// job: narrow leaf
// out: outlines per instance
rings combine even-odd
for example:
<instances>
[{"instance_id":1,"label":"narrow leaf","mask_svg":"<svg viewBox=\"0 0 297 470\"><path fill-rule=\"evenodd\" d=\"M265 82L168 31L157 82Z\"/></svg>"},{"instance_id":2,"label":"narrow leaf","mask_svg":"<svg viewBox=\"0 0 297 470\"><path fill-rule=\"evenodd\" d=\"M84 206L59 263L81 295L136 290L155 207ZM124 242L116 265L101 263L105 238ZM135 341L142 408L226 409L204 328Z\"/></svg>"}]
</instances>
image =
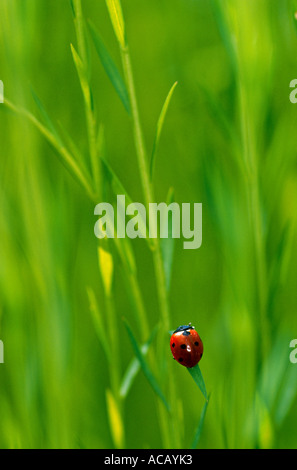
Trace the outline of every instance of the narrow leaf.
<instances>
[{"instance_id":1,"label":"narrow leaf","mask_svg":"<svg viewBox=\"0 0 297 470\"><path fill-rule=\"evenodd\" d=\"M119 178L114 171L107 161L107 160L102 157L101 159L108 176L109 182L112 188L115 195L125 195L126 203L128 205L133 203L132 199L129 195Z\"/></svg>"},{"instance_id":2,"label":"narrow leaf","mask_svg":"<svg viewBox=\"0 0 297 470\"><path fill-rule=\"evenodd\" d=\"M122 262L125 267L131 274L135 276L137 272L137 268L135 258L132 247L131 246L131 240L127 238L123 239L120 239L115 236L115 237L114 241L116 246Z\"/></svg>"},{"instance_id":3,"label":"narrow leaf","mask_svg":"<svg viewBox=\"0 0 297 470\"><path fill-rule=\"evenodd\" d=\"M131 362L127 369L123 378L122 383L120 389L120 395L122 398L126 398L138 373L140 369L140 364L139 360L135 357ZM154 339L157 331L157 327L155 327L152 332L147 342L142 345L140 349L143 355L146 356L150 346Z\"/></svg>"},{"instance_id":4,"label":"narrow leaf","mask_svg":"<svg viewBox=\"0 0 297 470\"><path fill-rule=\"evenodd\" d=\"M172 235L172 214L170 210L168 213L168 238L161 238L161 246L163 262L166 281L166 288L169 293L171 282L172 272L175 240ZM170 205L174 200L174 190L171 188L169 191L167 199L167 205Z\"/></svg>"},{"instance_id":5,"label":"narrow leaf","mask_svg":"<svg viewBox=\"0 0 297 470\"><path fill-rule=\"evenodd\" d=\"M62 142L60 137L56 129L45 108L43 104L33 89L31 87L31 92L35 102L37 106L41 117L43 121L46 126L54 136L55 136L56 140L61 147L62 143Z\"/></svg>"},{"instance_id":6,"label":"narrow leaf","mask_svg":"<svg viewBox=\"0 0 297 470\"><path fill-rule=\"evenodd\" d=\"M90 311L96 332L101 345L106 355L107 359L110 359L110 349L106 335L102 312L101 312L94 292L91 288L87 288L87 293L89 301Z\"/></svg>"},{"instance_id":7,"label":"narrow leaf","mask_svg":"<svg viewBox=\"0 0 297 470\"><path fill-rule=\"evenodd\" d=\"M77 146L73 140L69 133L61 122L58 122L59 130L59 135L61 136L62 142L64 142L71 154L75 159L78 163L82 170L85 174L88 174L88 170L85 164L84 157L83 153L81 151Z\"/></svg>"},{"instance_id":8,"label":"narrow leaf","mask_svg":"<svg viewBox=\"0 0 297 470\"><path fill-rule=\"evenodd\" d=\"M153 146L153 148L150 165L150 175L151 179L153 178L153 174L155 158L162 130L167 112L173 93L178 83L179 82L175 82L169 92L167 96L160 115L158 120L156 134Z\"/></svg>"},{"instance_id":9,"label":"narrow leaf","mask_svg":"<svg viewBox=\"0 0 297 470\"><path fill-rule=\"evenodd\" d=\"M228 25L228 21L226 17L224 5L226 4L220 0L211 0L211 4L213 11L214 16L218 25L219 31L221 35L224 44L235 72L237 69L237 62L234 45L233 41L233 37L230 33Z\"/></svg>"},{"instance_id":10,"label":"narrow leaf","mask_svg":"<svg viewBox=\"0 0 297 470\"><path fill-rule=\"evenodd\" d=\"M206 414L207 409L210 397L208 397L208 401L206 401L204 405L201 413L199 422L194 437L191 447L191 449L193 449L197 448L202 432Z\"/></svg>"},{"instance_id":11,"label":"narrow leaf","mask_svg":"<svg viewBox=\"0 0 297 470\"><path fill-rule=\"evenodd\" d=\"M63 144L60 138L57 138L55 134L45 126L32 114L28 111L22 108L18 108L13 104L10 101L6 100L5 105L14 112L24 117L30 121L38 130L49 143L56 151L62 163L72 175L81 185L86 191L91 200L95 200L95 195L91 184L88 176L75 160L72 155Z\"/></svg>"},{"instance_id":12,"label":"narrow leaf","mask_svg":"<svg viewBox=\"0 0 297 470\"><path fill-rule=\"evenodd\" d=\"M125 28L123 15L121 5L119 0L106 0L106 4L109 12L114 31L119 42L121 47L124 49L126 45L125 34Z\"/></svg>"},{"instance_id":13,"label":"narrow leaf","mask_svg":"<svg viewBox=\"0 0 297 470\"><path fill-rule=\"evenodd\" d=\"M197 363L197 365L191 368L188 368L188 370L190 374L201 391L206 401L208 401L208 397L205 384L199 365Z\"/></svg>"},{"instance_id":14,"label":"narrow leaf","mask_svg":"<svg viewBox=\"0 0 297 470\"><path fill-rule=\"evenodd\" d=\"M104 127L102 123L99 125L97 138L96 143L97 154L103 158L105 154L105 142Z\"/></svg>"},{"instance_id":15,"label":"narrow leaf","mask_svg":"<svg viewBox=\"0 0 297 470\"><path fill-rule=\"evenodd\" d=\"M117 250L117 252L125 268L129 274L136 275L137 271L136 263L135 258L131 244L131 240L128 238L118 238L117 233L117 223L114 224L114 220L108 221L106 222L112 224L114 231L114 238L113 240ZM104 163L105 161L102 157L100 161L104 164L102 166L104 173L104 179L108 184L108 188L111 184L111 174Z\"/></svg>"},{"instance_id":16,"label":"narrow leaf","mask_svg":"<svg viewBox=\"0 0 297 470\"><path fill-rule=\"evenodd\" d=\"M109 164L104 158L101 158L104 167L107 173L109 180L110 185L113 191L115 196L121 195L125 195L125 202L127 208L127 204L128 205L132 206L133 204L132 198L130 196L122 183L119 178ZM140 232L142 237L145 238L150 248L152 248L156 245L154 239L150 238L149 235L145 219L141 218L141 214L137 214L141 220L138 229Z\"/></svg>"},{"instance_id":17,"label":"narrow leaf","mask_svg":"<svg viewBox=\"0 0 297 470\"><path fill-rule=\"evenodd\" d=\"M276 407L275 415L275 419L276 423L280 426L288 414L293 403L296 398L297 390L297 381L296 366L290 363L286 372L281 389Z\"/></svg>"},{"instance_id":18,"label":"narrow leaf","mask_svg":"<svg viewBox=\"0 0 297 470\"><path fill-rule=\"evenodd\" d=\"M124 440L124 428L121 416L118 405L111 391L107 388L106 394L106 398L108 414L110 426L111 431L115 447L119 449L123 448Z\"/></svg>"},{"instance_id":19,"label":"narrow leaf","mask_svg":"<svg viewBox=\"0 0 297 470\"><path fill-rule=\"evenodd\" d=\"M89 81L87 76L86 69L79 55L72 44L71 45L71 49L74 62L74 63L76 67L82 90L85 101L88 108L89 109L93 109L93 100L91 90L89 85Z\"/></svg>"},{"instance_id":20,"label":"narrow leaf","mask_svg":"<svg viewBox=\"0 0 297 470\"><path fill-rule=\"evenodd\" d=\"M152 373L146 361L144 354L143 354L127 321L124 319L125 326L127 330L134 352L139 362L143 372L149 383L154 391L159 397L162 401L169 412L170 408L162 391L156 379Z\"/></svg>"},{"instance_id":21,"label":"narrow leaf","mask_svg":"<svg viewBox=\"0 0 297 470\"><path fill-rule=\"evenodd\" d=\"M113 260L112 255L101 246L99 246L98 249L98 254L99 266L102 277L103 282L106 295L110 296L112 290L113 270Z\"/></svg>"},{"instance_id":22,"label":"narrow leaf","mask_svg":"<svg viewBox=\"0 0 297 470\"><path fill-rule=\"evenodd\" d=\"M88 37L86 34L86 27L82 7L82 0L73 0L71 5L73 13L77 40L78 53L85 68L87 78L90 78L91 72L91 57L89 44Z\"/></svg>"},{"instance_id":23,"label":"narrow leaf","mask_svg":"<svg viewBox=\"0 0 297 470\"><path fill-rule=\"evenodd\" d=\"M74 18L76 18L76 13L74 5L73 0L70 0L70 4L72 12Z\"/></svg>"},{"instance_id":24,"label":"narrow leaf","mask_svg":"<svg viewBox=\"0 0 297 470\"><path fill-rule=\"evenodd\" d=\"M127 112L130 114L130 107L129 96L127 91L126 86L119 71L105 45L99 33L93 24L89 21L90 27L91 35L98 55L104 69L116 91L124 106Z\"/></svg>"},{"instance_id":25,"label":"narrow leaf","mask_svg":"<svg viewBox=\"0 0 297 470\"><path fill-rule=\"evenodd\" d=\"M199 89L207 103L209 111L214 122L218 123L218 128L225 134L226 138L231 140L237 153L241 149L240 145L240 141L235 129L234 124L228 116L226 112L223 108L221 103L217 96L209 92L206 88L199 84Z\"/></svg>"}]
</instances>

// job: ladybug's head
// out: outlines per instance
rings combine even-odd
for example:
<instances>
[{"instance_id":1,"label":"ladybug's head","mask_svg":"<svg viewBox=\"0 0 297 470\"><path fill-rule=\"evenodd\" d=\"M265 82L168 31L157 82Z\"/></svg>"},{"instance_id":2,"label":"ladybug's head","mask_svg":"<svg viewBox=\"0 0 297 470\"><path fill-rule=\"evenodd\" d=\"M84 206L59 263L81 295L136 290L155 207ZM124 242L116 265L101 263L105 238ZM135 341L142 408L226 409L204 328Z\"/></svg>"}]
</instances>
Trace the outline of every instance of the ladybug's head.
<instances>
[{"instance_id":1,"label":"ladybug's head","mask_svg":"<svg viewBox=\"0 0 297 470\"><path fill-rule=\"evenodd\" d=\"M188 325L182 325L177 328L174 332L174 333L181 332L186 332L191 329L195 329L194 328L191 324L190 322Z\"/></svg>"}]
</instances>

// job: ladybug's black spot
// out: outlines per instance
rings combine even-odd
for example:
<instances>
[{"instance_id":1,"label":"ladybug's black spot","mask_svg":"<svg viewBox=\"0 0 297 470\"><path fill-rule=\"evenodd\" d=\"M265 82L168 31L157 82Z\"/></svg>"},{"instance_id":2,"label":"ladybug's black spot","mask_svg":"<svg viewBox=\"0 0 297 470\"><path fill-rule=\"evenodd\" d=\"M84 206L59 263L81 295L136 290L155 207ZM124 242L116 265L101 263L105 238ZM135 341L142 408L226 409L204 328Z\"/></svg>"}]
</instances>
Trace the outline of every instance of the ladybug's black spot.
<instances>
[{"instance_id":1,"label":"ladybug's black spot","mask_svg":"<svg viewBox=\"0 0 297 470\"><path fill-rule=\"evenodd\" d=\"M201 353L200 356L201 359L203 354L203 353Z\"/></svg>"},{"instance_id":2,"label":"ladybug's black spot","mask_svg":"<svg viewBox=\"0 0 297 470\"><path fill-rule=\"evenodd\" d=\"M178 360L179 362L183 362L183 358L179 358Z\"/></svg>"},{"instance_id":3,"label":"ladybug's black spot","mask_svg":"<svg viewBox=\"0 0 297 470\"><path fill-rule=\"evenodd\" d=\"M172 347L174 348L175 347L175 343L172 343Z\"/></svg>"},{"instance_id":4,"label":"ladybug's black spot","mask_svg":"<svg viewBox=\"0 0 297 470\"><path fill-rule=\"evenodd\" d=\"M182 335L183 334L185 336L189 336L190 334L190 332L188 331L183 331Z\"/></svg>"},{"instance_id":5,"label":"ladybug's black spot","mask_svg":"<svg viewBox=\"0 0 297 470\"><path fill-rule=\"evenodd\" d=\"M183 344L179 347L181 347L181 349L186 349L186 344Z\"/></svg>"},{"instance_id":6,"label":"ladybug's black spot","mask_svg":"<svg viewBox=\"0 0 297 470\"><path fill-rule=\"evenodd\" d=\"M193 344L195 344L195 346L199 346L199 342L197 341Z\"/></svg>"}]
</instances>

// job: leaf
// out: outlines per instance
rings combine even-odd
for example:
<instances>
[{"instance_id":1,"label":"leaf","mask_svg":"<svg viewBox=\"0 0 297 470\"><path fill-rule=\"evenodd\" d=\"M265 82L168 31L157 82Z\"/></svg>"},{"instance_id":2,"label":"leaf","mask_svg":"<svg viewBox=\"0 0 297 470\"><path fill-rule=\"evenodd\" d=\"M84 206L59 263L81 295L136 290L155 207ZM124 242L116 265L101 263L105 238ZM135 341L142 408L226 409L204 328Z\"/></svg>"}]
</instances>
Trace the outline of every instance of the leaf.
<instances>
[{"instance_id":1,"label":"leaf","mask_svg":"<svg viewBox=\"0 0 297 470\"><path fill-rule=\"evenodd\" d=\"M291 407L292 407L293 403L296 398L297 390L297 381L296 366L290 363L284 377L278 401L276 405L275 420L278 426L282 426L281 425L288 414Z\"/></svg>"},{"instance_id":2,"label":"leaf","mask_svg":"<svg viewBox=\"0 0 297 470\"><path fill-rule=\"evenodd\" d=\"M124 49L126 45L125 32L125 28L123 15L121 5L119 0L106 0L106 4L108 9L111 20L115 34L119 42L121 47Z\"/></svg>"},{"instance_id":3,"label":"leaf","mask_svg":"<svg viewBox=\"0 0 297 470\"><path fill-rule=\"evenodd\" d=\"M77 71L80 82L81 87L86 105L87 105L88 109L93 110L93 99L91 91L89 84L89 81L87 76L86 69L79 55L72 44L71 45L71 50L75 66L76 66Z\"/></svg>"},{"instance_id":4,"label":"leaf","mask_svg":"<svg viewBox=\"0 0 297 470\"><path fill-rule=\"evenodd\" d=\"M172 236L172 214L169 210L168 215L168 238L162 238L160 242L161 244L162 256L166 282L166 288L169 293L171 282L172 272L173 260L174 252L175 240ZM171 188L169 191L167 199L167 205L170 205L174 200L174 190Z\"/></svg>"},{"instance_id":5,"label":"leaf","mask_svg":"<svg viewBox=\"0 0 297 470\"><path fill-rule=\"evenodd\" d=\"M120 394L121 398L126 398L130 390L134 380L140 369L140 364L139 360L135 357L131 362L127 369L123 378L122 383L120 389ZM147 353L151 344L155 338L158 327L158 324L153 330L147 342L142 345L140 349L143 355L146 356Z\"/></svg>"},{"instance_id":6,"label":"leaf","mask_svg":"<svg viewBox=\"0 0 297 470\"><path fill-rule=\"evenodd\" d=\"M110 349L107 338L106 334L106 330L104 325L102 313L99 308L97 300L93 290L91 288L87 288L87 293L89 301L90 309L94 325L98 338L103 349L106 355L107 359L111 360L110 353Z\"/></svg>"},{"instance_id":7,"label":"leaf","mask_svg":"<svg viewBox=\"0 0 297 470\"><path fill-rule=\"evenodd\" d=\"M5 99L5 104L9 109L18 114L24 117L29 120L50 144L56 151L62 163L72 175L80 184L85 190L88 195L92 201L95 201L95 195L89 177L79 165L68 150L63 144L60 138L54 133L42 124L35 116L25 109L17 107L9 101Z\"/></svg>"},{"instance_id":8,"label":"leaf","mask_svg":"<svg viewBox=\"0 0 297 470\"><path fill-rule=\"evenodd\" d=\"M114 241L121 259L123 264L128 271L130 271L131 274L135 276L137 273L137 268L134 254L131 246L131 242L128 238L122 239L120 239L115 236Z\"/></svg>"},{"instance_id":9,"label":"leaf","mask_svg":"<svg viewBox=\"0 0 297 470\"><path fill-rule=\"evenodd\" d=\"M229 30L226 15L224 12L224 4L219 0L211 0L211 4L213 11L214 16L218 25L219 31L221 35L224 44L232 65L235 72L237 71L237 61L235 51L235 47L233 43L233 37Z\"/></svg>"},{"instance_id":10,"label":"leaf","mask_svg":"<svg viewBox=\"0 0 297 470\"><path fill-rule=\"evenodd\" d=\"M224 134L227 139L231 140L237 153L241 151L241 144L235 128L234 123L230 120L220 101L216 95L211 93L203 86L199 84L198 86L200 91L207 103L209 111L214 122L217 123L218 127Z\"/></svg>"},{"instance_id":11,"label":"leaf","mask_svg":"<svg viewBox=\"0 0 297 470\"><path fill-rule=\"evenodd\" d=\"M170 102L174 91L178 83L179 82L175 82L169 92L166 99L162 109L159 118L157 125L157 129L155 138L153 148L150 164L150 176L151 180L153 178L153 174L155 159L159 142L165 119Z\"/></svg>"},{"instance_id":12,"label":"leaf","mask_svg":"<svg viewBox=\"0 0 297 470\"><path fill-rule=\"evenodd\" d=\"M201 413L199 422L194 437L191 447L191 449L193 449L197 448L202 432L206 414L207 409L210 397L210 395L204 405Z\"/></svg>"},{"instance_id":13,"label":"leaf","mask_svg":"<svg viewBox=\"0 0 297 470\"><path fill-rule=\"evenodd\" d=\"M72 12L74 18L76 18L76 13L74 5L73 0L70 0L70 4Z\"/></svg>"},{"instance_id":14,"label":"leaf","mask_svg":"<svg viewBox=\"0 0 297 470\"><path fill-rule=\"evenodd\" d=\"M102 162L107 173L108 179L109 177L109 182L113 191L116 196L119 195L125 195L126 203L127 204L131 204L133 203L132 198L131 198L126 190L118 177L105 158L101 157Z\"/></svg>"},{"instance_id":15,"label":"leaf","mask_svg":"<svg viewBox=\"0 0 297 470\"><path fill-rule=\"evenodd\" d=\"M108 176L110 185L113 191L115 196L121 195L125 195L125 200L126 208L128 204L129 205L133 205L132 199L128 193L120 180L116 174L107 161L103 158L100 158L103 164ZM139 225L138 229L141 233L141 236L145 239L151 249L155 247L155 243L154 239L150 238L148 230L146 225L146 221L141 218L141 222ZM141 214L138 215L141 217Z\"/></svg>"},{"instance_id":16,"label":"leaf","mask_svg":"<svg viewBox=\"0 0 297 470\"><path fill-rule=\"evenodd\" d=\"M110 54L105 46L103 41L99 33L93 24L89 21L90 28L91 34L97 53L104 68L106 73L115 89L125 108L130 115L130 104L128 92L126 86L122 77Z\"/></svg>"},{"instance_id":17,"label":"leaf","mask_svg":"<svg viewBox=\"0 0 297 470\"><path fill-rule=\"evenodd\" d=\"M104 130L104 126L102 123L99 125L97 138L96 143L97 154L103 158L103 157L105 153L105 139Z\"/></svg>"},{"instance_id":18,"label":"leaf","mask_svg":"<svg viewBox=\"0 0 297 470\"><path fill-rule=\"evenodd\" d=\"M43 121L46 126L55 137L56 141L58 142L59 146L63 146L62 141L57 131L44 106L39 98L33 89L31 87L31 92L35 102L38 108L40 115L43 120Z\"/></svg>"},{"instance_id":19,"label":"leaf","mask_svg":"<svg viewBox=\"0 0 297 470\"><path fill-rule=\"evenodd\" d=\"M154 391L159 397L162 401L168 411L170 411L170 408L162 391L156 379L152 373L147 363L144 355L141 350L128 323L124 318L124 323L126 328L135 354L139 362L143 372L149 383Z\"/></svg>"},{"instance_id":20,"label":"leaf","mask_svg":"<svg viewBox=\"0 0 297 470\"><path fill-rule=\"evenodd\" d=\"M88 174L88 171L86 165L85 166L84 156L73 140L69 133L62 124L61 122L58 122L59 129L59 133L61 137L62 142L64 142L67 147L72 155L78 163L85 174Z\"/></svg>"},{"instance_id":21,"label":"leaf","mask_svg":"<svg viewBox=\"0 0 297 470\"><path fill-rule=\"evenodd\" d=\"M106 394L106 398L108 414L111 432L115 446L119 449L123 448L124 444L124 428L121 416L118 405L111 391L107 388Z\"/></svg>"},{"instance_id":22,"label":"leaf","mask_svg":"<svg viewBox=\"0 0 297 470\"><path fill-rule=\"evenodd\" d=\"M78 53L82 62L84 66L86 75L89 79L91 75L91 57L89 44L88 37L86 34L86 29L85 22L83 14L82 5L82 0L71 0L71 6L73 14L77 40Z\"/></svg>"},{"instance_id":23,"label":"leaf","mask_svg":"<svg viewBox=\"0 0 297 470\"><path fill-rule=\"evenodd\" d=\"M199 365L197 363L197 365L191 368L188 368L188 370L190 374L201 391L206 401L208 402L208 397L205 384Z\"/></svg>"},{"instance_id":24,"label":"leaf","mask_svg":"<svg viewBox=\"0 0 297 470\"><path fill-rule=\"evenodd\" d=\"M113 271L113 259L111 254L101 246L99 246L98 249L98 254L99 266L102 277L103 282L106 295L109 297L111 294L112 289Z\"/></svg>"}]
</instances>

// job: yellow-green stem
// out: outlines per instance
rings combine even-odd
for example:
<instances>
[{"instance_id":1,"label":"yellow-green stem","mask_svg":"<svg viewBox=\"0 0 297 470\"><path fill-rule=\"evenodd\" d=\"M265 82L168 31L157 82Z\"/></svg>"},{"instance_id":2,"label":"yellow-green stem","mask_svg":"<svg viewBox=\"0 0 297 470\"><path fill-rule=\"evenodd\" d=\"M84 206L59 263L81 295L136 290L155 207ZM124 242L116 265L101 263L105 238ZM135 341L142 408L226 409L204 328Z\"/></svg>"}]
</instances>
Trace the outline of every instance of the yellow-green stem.
<instances>
[{"instance_id":1,"label":"yellow-green stem","mask_svg":"<svg viewBox=\"0 0 297 470\"><path fill-rule=\"evenodd\" d=\"M129 95L134 133L134 138L139 170L146 207L155 200L153 188L150 180L148 163L144 140L137 101L133 74L130 56L128 46L121 48L123 67ZM172 375L164 368L166 353L166 340L165 335L168 334L170 327L170 315L164 268L161 251L160 240L156 239L152 252L159 304L162 321L162 333L160 339L160 348L159 353L161 358L165 358L161 362L161 377L164 384L169 373L169 381L172 382ZM160 404L159 411L162 425L161 428L165 447L170 443L172 448L180 445L179 432L174 413L171 417L174 429L174 433L169 433L166 423L165 411ZM172 402L172 394L170 394L168 399ZM171 409L172 410L174 403L170 403Z\"/></svg>"},{"instance_id":2,"label":"yellow-green stem","mask_svg":"<svg viewBox=\"0 0 297 470\"><path fill-rule=\"evenodd\" d=\"M94 182L99 199L101 199L102 193L102 181L100 165L100 159L98 158L97 145L97 124L94 109L85 98L85 109L89 146L89 150ZM88 75L88 60L84 27L84 20L82 11L81 0L74 0L75 15L75 24L78 47L78 52L85 69L85 74ZM92 97L92 92L90 88L90 93Z\"/></svg>"}]
</instances>

